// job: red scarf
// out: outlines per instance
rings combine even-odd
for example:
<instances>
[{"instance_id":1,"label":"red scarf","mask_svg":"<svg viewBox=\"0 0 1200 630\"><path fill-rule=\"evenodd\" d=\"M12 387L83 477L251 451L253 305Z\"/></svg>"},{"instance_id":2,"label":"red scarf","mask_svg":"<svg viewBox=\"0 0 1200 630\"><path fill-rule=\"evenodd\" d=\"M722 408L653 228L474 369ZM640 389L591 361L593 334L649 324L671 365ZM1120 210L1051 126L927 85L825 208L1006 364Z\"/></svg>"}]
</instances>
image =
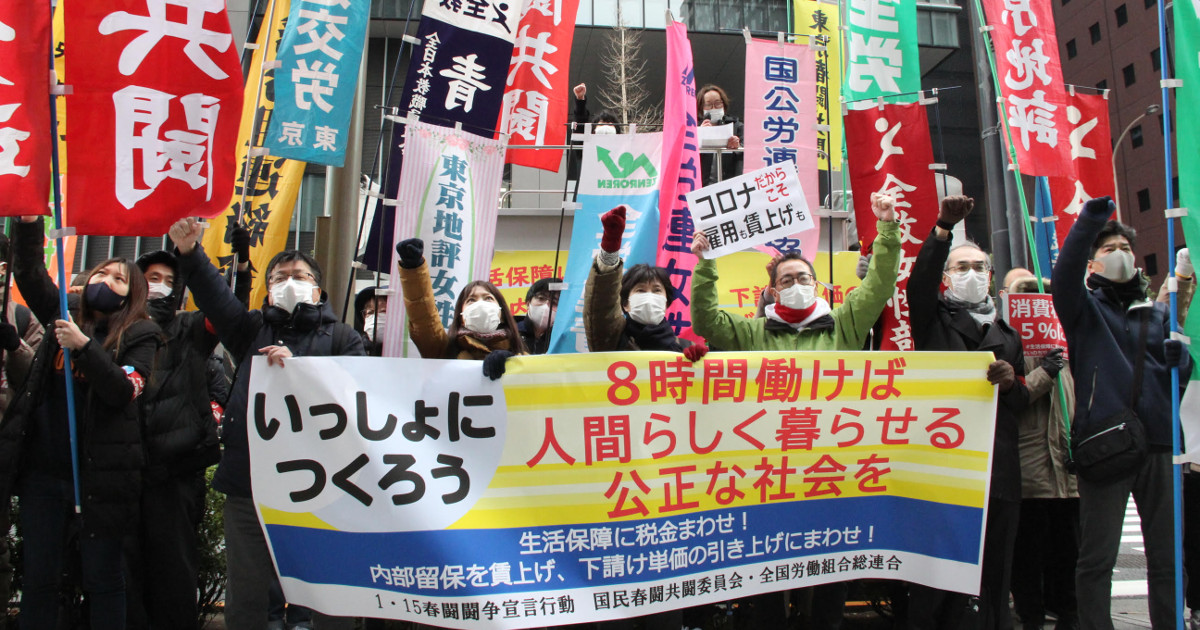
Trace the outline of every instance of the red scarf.
<instances>
[{"instance_id":1,"label":"red scarf","mask_svg":"<svg viewBox=\"0 0 1200 630\"><path fill-rule=\"evenodd\" d=\"M813 314L819 303L819 301L814 300L813 304L804 309L792 309L778 302L775 303L775 312L778 317L789 324L798 324Z\"/></svg>"}]
</instances>

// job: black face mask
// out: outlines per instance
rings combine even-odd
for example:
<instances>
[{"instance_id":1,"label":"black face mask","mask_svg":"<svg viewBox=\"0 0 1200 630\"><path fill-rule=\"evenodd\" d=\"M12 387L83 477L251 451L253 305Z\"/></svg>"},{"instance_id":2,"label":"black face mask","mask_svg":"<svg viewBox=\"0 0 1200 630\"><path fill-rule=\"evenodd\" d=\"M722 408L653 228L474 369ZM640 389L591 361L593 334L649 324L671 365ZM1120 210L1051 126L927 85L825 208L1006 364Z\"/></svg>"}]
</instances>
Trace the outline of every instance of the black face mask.
<instances>
[{"instance_id":1,"label":"black face mask","mask_svg":"<svg viewBox=\"0 0 1200 630\"><path fill-rule=\"evenodd\" d=\"M147 300L147 310L157 324L164 325L170 322L174 317L176 313L176 298L174 294L150 300Z\"/></svg>"},{"instance_id":2,"label":"black face mask","mask_svg":"<svg viewBox=\"0 0 1200 630\"><path fill-rule=\"evenodd\" d=\"M86 286L84 293L84 298L88 307L93 310L103 313L112 313L118 310L125 304L126 296L122 296L116 293L104 282L97 282Z\"/></svg>"}]
</instances>

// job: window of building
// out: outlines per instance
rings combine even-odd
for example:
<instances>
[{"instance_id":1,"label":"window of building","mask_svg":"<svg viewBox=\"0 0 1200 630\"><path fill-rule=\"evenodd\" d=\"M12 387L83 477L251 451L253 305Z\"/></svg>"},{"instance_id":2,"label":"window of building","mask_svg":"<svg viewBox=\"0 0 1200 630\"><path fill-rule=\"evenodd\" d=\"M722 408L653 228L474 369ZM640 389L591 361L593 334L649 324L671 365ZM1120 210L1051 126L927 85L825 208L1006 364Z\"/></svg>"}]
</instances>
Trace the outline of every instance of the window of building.
<instances>
[{"instance_id":1,"label":"window of building","mask_svg":"<svg viewBox=\"0 0 1200 630\"><path fill-rule=\"evenodd\" d=\"M683 18L690 31L703 31L716 32L734 25L745 26L754 31L777 31L787 23L788 4L787 0L689 0L682 5ZM664 15L667 8L667 0L619 0L624 13L634 10L645 15L645 27L665 28ZM601 6L618 4L613 0L592 0L599 15ZM615 23L615 16L602 23L598 14L597 24ZM831 10L836 14L837 9L835 5ZM608 13L615 13L615 9L610 9ZM655 18L660 23L654 26ZM658 18L651 16L655 11Z\"/></svg>"},{"instance_id":2,"label":"window of building","mask_svg":"<svg viewBox=\"0 0 1200 630\"><path fill-rule=\"evenodd\" d=\"M1157 0L1145 0L1145 4L1144 5L1146 9L1148 9L1153 8L1157 6Z\"/></svg>"},{"instance_id":3,"label":"window of building","mask_svg":"<svg viewBox=\"0 0 1200 630\"><path fill-rule=\"evenodd\" d=\"M1061 4L1064 6L1068 4L1071 1L1069 0L1062 0Z\"/></svg>"},{"instance_id":4,"label":"window of building","mask_svg":"<svg viewBox=\"0 0 1200 630\"><path fill-rule=\"evenodd\" d=\"M1067 42L1065 47L1068 59L1073 59L1077 54L1077 48L1075 39L1072 39Z\"/></svg>"},{"instance_id":5,"label":"window of building","mask_svg":"<svg viewBox=\"0 0 1200 630\"><path fill-rule=\"evenodd\" d=\"M1098 21L1089 27L1089 32L1091 40L1091 43L1095 44L1101 41L1101 30Z\"/></svg>"},{"instance_id":6,"label":"window of building","mask_svg":"<svg viewBox=\"0 0 1200 630\"><path fill-rule=\"evenodd\" d=\"M1133 85L1136 81L1136 74L1134 64L1130 64L1126 66L1122 70L1124 81L1124 85L1127 87Z\"/></svg>"},{"instance_id":7,"label":"window of building","mask_svg":"<svg viewBox=\"0 0 1200 630\"><path fill-rule=\"evenodd\" d=\"M1122 4L1116 8L1114 12L1117 26L1120 27L1124 25L1128 22L1128 17L1126 5Z\"/></svg>"},{"instance_id":8,"label":"window of building","mask_svg":"<svg viewBox=\"0 0 1200 630\"><path fill-rule=\"evenodd\" d=\"M1144 270L1146 274L1152 276L1157 275L1158 271L1157 266L1157 258L1156 254L1147 254L1145 258Z\"/></svg>"},{"instance_id":9,"label":"window of building","mask_svg":"<svg viewBox=\"0 0 1200 630\"><path fill-rule=\"evenodd\" d=\"M1107 86L1107 80L1102 80L1095 84L1096 89L1100 90L1104 90L1108 89Z\"/></svg>"},{"instance_id":10,"label":"window of building","mask_svg":"<svg viewBox=\"0 0 1200 630\"><path fill-rule=\"evenodd\" d=\"M1149 188L1143 188L1136 193L1139 211L1142 212L1148 211L1151 207L1151 198Z\"/></svg>"},{"instance_id":11,"label":"window of building","mask_svg":"<svg viewBox=\"0 0 1200 630\"><path fill-rule=\"evenodd\" d=\"M1150 53L1152 68L1153 72L1157 72L1161 70L1161 58L1160 56L1161 52L1161 48L1156 48Z\"/></svg>"},{"instance_id":12,"label":"window of building","mask_svg":"<svg viewBox=\"0 0 1200 630\"><path fill-rule=\"evenodd\" d=\"M1144 142L1143 134L1141 124L1136 126L1130 130L1130 136L1132 147L1136 149L1142 146Z\"/></svg>"}]
</instances>

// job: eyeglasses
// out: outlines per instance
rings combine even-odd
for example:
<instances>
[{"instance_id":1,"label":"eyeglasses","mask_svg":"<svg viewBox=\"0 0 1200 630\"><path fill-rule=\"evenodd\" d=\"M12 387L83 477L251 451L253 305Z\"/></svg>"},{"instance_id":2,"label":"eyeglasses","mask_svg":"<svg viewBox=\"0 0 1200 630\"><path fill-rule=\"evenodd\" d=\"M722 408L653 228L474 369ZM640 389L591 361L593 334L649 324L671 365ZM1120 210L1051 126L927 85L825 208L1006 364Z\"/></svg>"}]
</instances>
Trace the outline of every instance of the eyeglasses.
<instances>
[{"instance_id":1,"label":"eyeglasses","mask_svg":"<svg viewBox=\"0 0 1200 630\"><path fill-rule=\"evenodd\" d=\"M778 279L778 284L784 288L788 288L794 284L798 284L806 286L810 286L815 284L815 277L809 273L801 272L800 273L781 276Z\"/></svg>"},{"instance_id":2,"label":"eyeglasses","mask_svg":"<svg viewBox=\"0 0 1200 630\"><path fill-rule=\"evenodd\" d=\"M290 273L280 272L274 273L269 276L269 284L273 285L284 282L290 279L294 279L298 281L307 282L315 282L315 278L311 273L303 271L295 271Z\"/></svg>"},{"instance_id":3,"label":"eyeglasses","mask_svg":"<svg viewBox=\"0 0 1200 630\"><path fill-rule=\"evenodd\" d=\"M990 265L985 261L962 261L951 267L948 267L947 271L949 272L964 273L973 270L982 273L990 271Z\"/></svg>"}]
</instances>

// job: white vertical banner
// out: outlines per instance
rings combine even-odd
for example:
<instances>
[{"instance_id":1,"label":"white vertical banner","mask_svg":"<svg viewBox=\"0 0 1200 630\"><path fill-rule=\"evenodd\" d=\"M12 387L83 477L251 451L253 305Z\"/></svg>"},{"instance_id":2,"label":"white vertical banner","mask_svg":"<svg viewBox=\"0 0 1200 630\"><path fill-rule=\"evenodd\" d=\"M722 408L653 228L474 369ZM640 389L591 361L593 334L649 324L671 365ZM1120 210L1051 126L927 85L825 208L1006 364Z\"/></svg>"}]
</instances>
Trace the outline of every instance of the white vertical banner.
<instances>
[{"instance_id":1,"label":"white vertical banner","mask_svg":"<svg viewBox=\"0 0 1200 630\"><path fill-rule=\"evenodd\" d=\"M433 287L433 296L445 327L449 327L458 293L472 280L488 278L494 247L496 218L505 151L505 142L483 138L457 129L412 122L405 127L404 161L397 194L397 214L391 247L402 240L415 237L423 239ZM391 300L383 336L384 356L418 356L413 345L404 343L408 321L401 299ZM394 256L390 272L394 286L398 286L398 258Z\"/></svg>"}]
</instances>

